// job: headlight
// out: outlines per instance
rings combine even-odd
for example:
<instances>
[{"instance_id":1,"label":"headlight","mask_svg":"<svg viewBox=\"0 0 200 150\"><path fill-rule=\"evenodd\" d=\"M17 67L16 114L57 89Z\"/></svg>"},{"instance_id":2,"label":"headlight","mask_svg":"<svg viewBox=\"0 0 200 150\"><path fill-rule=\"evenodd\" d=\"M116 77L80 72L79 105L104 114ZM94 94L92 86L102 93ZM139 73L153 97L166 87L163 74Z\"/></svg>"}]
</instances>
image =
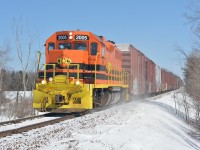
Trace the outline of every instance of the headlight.
<instances>
[{"instance_id":1,"label":"headlight","mask_svg":"<svg viewBox=\"0 0 200 150\"><path fill-rule=\"evenodd\" d=\"M72 36L69 36L69 39L72 39Z\"/></svg>"},{"instance_id":2,"label":"headlight","mask_svg":"<svg viewBox=\"0 0 200 150\"><path fill-rule=\"evenodd\" d=\"M75 84L78 85L80 84L80 81L78 79Z\"/></svg>"},{"instance_id":3,"label":"headlight","mask_svg":"<svg viewBox=\"0 0 200 150\"><path fill-rule=\"evenodd\" d=\"M70 32L69 35L72 35L74 33Z\"/></svg>"},{"instance_id":4,"label":"headlight","mask_svg":"<svg viewBox=\"0 0 200 150\"><path fill-rule=\"evenodd\" d=\"M47 84L46 80L42 80L41 83L43 84Z\"/></svg>"},{"instance_id":5,"label":"headlight","mask_svg":"<svg viewBox=\"0 0 200 150\"><path fill-rule=\"evenodd\" d=\"M53 80L52 76L51 78L50 76L49 81L52 82Z\"/></svg>"}]
</instances>

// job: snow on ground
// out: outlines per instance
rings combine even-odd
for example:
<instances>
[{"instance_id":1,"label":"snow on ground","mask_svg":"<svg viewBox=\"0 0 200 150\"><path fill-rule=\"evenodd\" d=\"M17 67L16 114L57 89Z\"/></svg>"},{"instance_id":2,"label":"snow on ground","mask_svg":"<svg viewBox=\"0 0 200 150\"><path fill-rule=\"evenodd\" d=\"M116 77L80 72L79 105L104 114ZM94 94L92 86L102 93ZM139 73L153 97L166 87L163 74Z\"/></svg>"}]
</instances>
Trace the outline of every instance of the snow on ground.
<instances>
[{"instance_id":1,"label":"snow on ground","mask_svg":"<svg viewBox=\"0 0 200 150\"><path fill-rule=\"evenodd\" d=\"M1 99L0 102L1 102L0 109L0 122L7 121L11 120L16 119L21 116L27 116L27 117L33 114L32 112L34 111L31 104L32 104L32 91L26 91L24 96L24 91L4 91L3 93L5 97L5 99ZM20 107L22 107L27 108L22 111L20 113ZM22 100L25 95L25 101L22 101ZM16 101L18 96L18 104Z\"/></svg>"},{"instance_id":2,"label":"snow on ground","mask_svg":"<svg viewBox=\"0 0 200 150\"><path fill-rule=\"evenodd\" d=\"M18 134L0 139L0 149L33 149L52 150L56 149L63 150L69 149L72 150L76 149L85 150L133 150L196 150L200 149L200 141L191 137L190 134L196 130L184 122L182 118L180 118L174 114L172 99L172 93L158 98L159 99L152 98L144 100L136 100L101 111L94 112L90 114L61 122L50 126L32 130L22 134Z\"/></svg>"},{"instance_id":3,"label":"snow on ground","mask_svg":"<svg viewBox=\"0 0 200 150\"><path fill-rule=\"evenodd\" d=\"M4 91L5 97L6 98L12 100L16 100L17 95L19 94L19 99L21 99L24 95L24 91L18 91L18 94L17 91ZM26 99L27 98L31 98L32 96L32 91L26 91L25 94Z\"/></svg>"}]
</instances>

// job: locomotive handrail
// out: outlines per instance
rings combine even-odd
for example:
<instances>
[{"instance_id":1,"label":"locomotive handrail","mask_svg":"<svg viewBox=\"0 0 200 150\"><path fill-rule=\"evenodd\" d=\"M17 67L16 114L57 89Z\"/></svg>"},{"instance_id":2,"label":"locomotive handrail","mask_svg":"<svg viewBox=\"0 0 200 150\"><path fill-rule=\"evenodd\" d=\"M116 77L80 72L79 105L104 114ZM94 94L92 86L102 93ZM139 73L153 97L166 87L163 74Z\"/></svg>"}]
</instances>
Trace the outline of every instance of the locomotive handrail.
<instances>
[{"instance_id":1,"label":"locomotive handrail","mask_svg":"<svg viewBox=\"0 0 200 150\"><path fill-rule=\"evenodd\" d=\"M129 73L125 71L125 85L128 84L128 79Z\"/></svg>"},{"instance_id":2,"label":"locomotive handrail","mask_svg":"<svg viewBox=\"0 0 200 150\"><path fill-rule=\"evenodd\" d=\"M47 72L46 67L47 66L53 66L53 79L55 76L55 64L44 64L44 79L46 82L46 70Z\"/></svg>"},{"instance_id":3,"label":"locomotive handrail","mask_svg":"<svg viewBox=\"0 0 200 150\"><path fill-rule=\"evenodd\" d=\"M95 63L95 76L94 83L94 87L96 87L96 74L97 70L96 72L97 68L96 69L97 62L97 58L99 54L99 53L96 54Z\"/></svg>"},{"instance_id":4,"label":"locomotive handrail","mask_svg":"<svg viewBox=\"0 0 200 150\"><path fill-rule=\"evenodd\" d=\"M56 64L43 64L44 68L44 75L43 80L45 80L46 82L47 78L47 68L46 70L47 66L53 66L53 74L52 78L54 79L55 78ZM67 79L68 81L67 82L69 83L69 67L72 66L76 66L77 70L76 72L77 74L77 81L79 81L80 77L80 64L69 64L67 67L68 72L67 73Z\"/></svg>"},{"instance_id":5,"label":"locomotive handrail","mask_svg":"<svg viewBox=\"0 0 200 150\"><path fill-rule=\"evenodd\" d=\"M125 69L122 69L122 81L124 85L128 84L128 72L125 71Z\"/></svg>"},{"instance_id":6,"label":"locomotive handrail","mask_svg":"<svg viewBox=\"0 0 200 150\"><path fill-rule=\"evenodd\" d=\"M69 64L68 68L71 66L76 66L77 68L77 79L79 82L80 74L80 64ZM68 71L68 73L69 73L69 72ZM69 79L69 78L68 77L68 79Z\"/></svg>"},{"instance_id":7,"label":"locomotive handrail","mask_svg":"<svg viewBox=\"0 0 200 150\"><path fill-rule=\"evenodd\" d=\"M122 69L122 75L121 73L122 77L122 84L124 84L124 69Z\"/></svg>"},{"instance_id":8,"label":"locomotive handrail","mask_svg":"<svg viewBox=\"0 0 200 150\"><path fill-rule=\"evenodd\" d=\"M38 63L37 61L38 65L37 68L37 72L38 72L40 64L41 54L42 53L38 51Z\"/></svg>"}]
</instances>

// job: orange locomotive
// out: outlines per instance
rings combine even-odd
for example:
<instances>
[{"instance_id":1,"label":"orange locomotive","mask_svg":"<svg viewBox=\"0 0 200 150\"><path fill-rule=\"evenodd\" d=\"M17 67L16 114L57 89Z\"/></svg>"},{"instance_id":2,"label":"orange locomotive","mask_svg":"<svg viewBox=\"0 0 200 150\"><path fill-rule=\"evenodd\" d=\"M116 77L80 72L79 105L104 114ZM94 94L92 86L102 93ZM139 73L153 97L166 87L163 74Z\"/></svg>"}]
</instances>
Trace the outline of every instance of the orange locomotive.
<instances>
[{"instance_id":1,"label":"orange locomotive","mask_svg":"<svg viewBox=\"0 0 200 150\"><path fill-rule=\"evenodd\" d=\"M79 112L94 108L94 107L107 105L117 101L120 99L128 99L128 86L127 82L128 78L128 74L122 69L122 57L121 50L116 47L113 41L108 41L102 36L98 36L90 32L80 31L63 31L54 33L51 37L47 39L45 46L46 46L46 64L44 64L44 70L40 70L38 73L38 83L36 84L36 88L33 92L33 107L42 111L50 111L53 109L65 109L74 112Z\"/></svg>"}]
</instances>

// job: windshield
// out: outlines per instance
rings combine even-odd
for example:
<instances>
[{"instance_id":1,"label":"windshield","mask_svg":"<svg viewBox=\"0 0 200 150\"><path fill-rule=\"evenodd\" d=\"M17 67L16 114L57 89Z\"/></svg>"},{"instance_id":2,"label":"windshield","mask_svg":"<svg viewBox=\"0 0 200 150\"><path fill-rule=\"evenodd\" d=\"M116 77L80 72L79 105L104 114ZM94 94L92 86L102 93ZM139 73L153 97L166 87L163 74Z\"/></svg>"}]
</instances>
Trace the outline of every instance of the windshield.
<instances>
[{"instance_id":1,"label":"windshield","mask_svg":"<svg viewBox=\"0 0 200 150\"><path fill-rule=\"evenodd\" d=\"M63 43L58 43L58 48L56 49L63 50L87 50L87 44L82 42L78 42L77 44L77 42L75 43L71 42L73 43L69 43L61 42ZM55 43L51 42L48 44L48 50L55 50L56 48L55 47Z\"/></svg>"},{"instance_id":2,"label":"windshield","mask_svg":"<svg viewBox=\"0 0 200 150\"><path fill-rule=\"evenodd\" d=\"M59 45L59 49L62 49L60 50L65 49L71 49L71 43L60 43Z\"/></svg>"},{"instance_id":3,"label":"windshield","mask_svg":"<svg viewBox=\"0 0 200 150\"><path fill-rule=\"evenodd\" d=\"M86 43L75 43L74 45L74 49L77 50L86 50L87 48L87 47Z\"/></svg>"}]
</instances>

